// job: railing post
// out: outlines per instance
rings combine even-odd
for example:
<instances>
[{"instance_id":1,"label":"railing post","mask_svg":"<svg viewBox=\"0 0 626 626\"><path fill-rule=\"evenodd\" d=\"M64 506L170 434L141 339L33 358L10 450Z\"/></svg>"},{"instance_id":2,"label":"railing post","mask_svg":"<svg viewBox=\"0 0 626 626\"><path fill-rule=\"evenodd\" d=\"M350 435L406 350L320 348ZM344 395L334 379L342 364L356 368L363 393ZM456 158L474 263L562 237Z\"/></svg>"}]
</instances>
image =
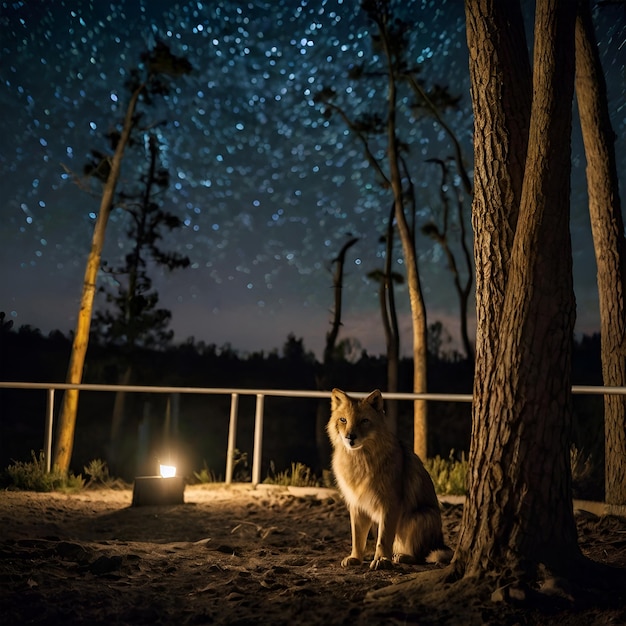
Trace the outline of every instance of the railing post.
<instances>
[{"instance_id":1,"label":"railing post","mask_svg":"<svg viewBox=\"0 0 626 626\"><path fill-rule=\"evenodd\" d=\"M47 408L44 438L44 444L46 467L47 474L51 472L52 437L53 427L54 401L54 388L49 388L47 391Z\"/></svg>"},{"instance_id":2,"label":"railing post","mask_svg":"<svg viewBox=\"0 0 626 626\"><path fill-rule=\"evenodd\" d=\"M226 467L225 484L232 484L233 472L233 465L236 442L237 419L238 413L238 393L231 393L231 406L228 437L227 452Z\"/></svg>"},{"instance_id":3,"label":"railing post","mask_svg":"<svg viewBox=\"0 0 626 626\"><path fill-rule=\"evenodd\" d=\"M252 476L252 484L257 486L261 481L261 467L262 447L263 425L264 394L257 394L255 421L254 442Z\"/></svg>"}]
</instances>

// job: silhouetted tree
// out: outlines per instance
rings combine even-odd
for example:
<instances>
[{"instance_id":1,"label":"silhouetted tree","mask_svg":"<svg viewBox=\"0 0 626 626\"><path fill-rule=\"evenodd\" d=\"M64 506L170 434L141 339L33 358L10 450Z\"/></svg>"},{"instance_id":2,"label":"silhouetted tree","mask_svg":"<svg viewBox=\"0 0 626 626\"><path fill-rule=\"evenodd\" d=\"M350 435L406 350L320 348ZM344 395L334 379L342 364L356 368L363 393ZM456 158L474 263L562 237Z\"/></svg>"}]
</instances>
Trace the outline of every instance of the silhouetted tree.
<instances>
[{"instance_id":1,"label":"silhouetted tree","mask_svg":"<svg viewBox=\"0 0 626 626\"><path fill-rule=\"evenodd\" d=\"M337 256L331 261L334 267L333 280L333 286L334 304L330 330L327 332L322 361L316 374L316 385L319 390L328 390L333 376L333 366L336 361L336 354L337 340L341 326L344 269L347 252L358 242L358 238L348 235L348 240L343 244ZM319 458L321 468L328 468L330 461L330 451L325 427L328 420L328 399L318 402L316 417L316 439Z\"/></svg>"},{"instance_id":2,"label":"silhouetted tree","mask_svg":"<svg viewBox=\"0 0 626 626\"><path fill-rule=\"evenodd\" d=\"M303 338L297 339L293 333L290 333L287 338L282 350L283 358L287 360L292 365L308 363L313 363L315 359L314 354L305 350L304 342Z\"/></svg>"},{"instance_id":3,"label":"silhouetted tree","mask_svg":"<svg viewBox=\"0 0 626 626\"><path fill-rule=\"evenodd\" d=\"M391 190L394 200L394 215L402 247L412 320L413 340L413 390L417 393L426 393L427 386L426 312L418 268L414 221L415 217L415 199L413 182L404 158L407 148L400 135L398 118L399 110L399 88L404 85L413 86L407 77L412 77L419 89L426 93L416 76L420 69L408 61L408 36L410 25L396 16L390 0L363 0L361 6L373 25L372 45L380 58L383 68L369 71L362 65L353 65L348 76L355 81L366 78L386 83L386 99L383 113L379 113L369 104L368 112L354 118L337 103L335 89L325 88L317 94L316 101L322 105L326 115L338 114L351 132L361 142L367 160L383 188ZM414 451L423 458L427 455L427 402L419 399L414 401ZM429 93L428 103L433 107L454 105L455 101L443 87L435 86ZM373 146L372 139L377 139L381 145ZM385 157L378 158L379 150Z\"/></svg>"},{"instance_id":4,"label":"silhouetted tree","mask_svg":"<svg viewBox=\"0 0 626 626\"><path fill-rule=\"evenodd\" d=\"M440 159L429 159L429 161L438 165L441 169L440 197L441 203L441 217L439 226L434 220L422 226L422 232L438 243L443 250L448 262L448 267L452 274L455 288L459 299L460 315L460 327L461 337L467 360L473 362L474 354L473 346L469 336L468 323L469 302L473 284L473 270L471 244L467 240L467 230L465 224L463 205L463 199L457 190L455 201L456 207L456 218L455 223L459 230L458 238L461 249L464 266L464 278L462 278L456 255L451 245L450 236L451 229L450 202L447 189L451 186L448 164Z\"/></svg>"},{"instance_id":5,"label":"silhouetted tree","mask_svg":"<svg viewBox=\"0 0 626 626\"><path fill-rule=\"evenodd\" d=\"M66 381L74 385L81 382L88 343L96 285L97 274L101 264L101 257L109 215L114 205L114 198L125 150L130 140L131 132L138 122L137 105L142 98L148 105L154 95L168 93L167 77L177 77L191 72L191 65L186 59L173 55L165 44L158 42L154 49L142 55L142 66L132 71L127 86L131 94L121 130L112 132L110 137L114 151L112 156L103 158L97 172L99 177L106 178L103 190L86 267L80 306ZM68 471L72 452L78 402L78 390L67 390L64 395L58 423L54 454L54 463L63 473Z\"/></svg>"},{"instance_id":6,"label":"silhouetted tree","mask_svg":"<svg viewBox=\"0 0 626 626\"><path fill-rule=\"evenodd\" d=\"M118 380L120 385L132 384L133 366L133 353L137 347L150 347L163 348L174 334L168 328L171 317L171 311L158 307L158 293L153 288L148 268L164 268L169 271L189 266L189 257L163 249L167 233L182 227L183 223L176 215L163 209L159 201L160 195L169 187L169 171L159 166L159 149L158 140L154 133L136 129L136 134L143 135L144 141L135 141L136 146L144 147L147 152L147 168L139 177L139 184L135 190L123 190L118 194L117 203L125 212L129 219L126 233L132 249L125 257L123 265L115 267L103 262L103 269L112 279L107 285L100 288L109 306L96 312L94 323L96 340L121 347L123 357L122 372ZM109 465L114 469L119 457L118 444L124 419L126 392L120 391L116 394L111 427L111 447L109 451Z\"/></svg>"},{"instance_id":7,"label":"silhouetted tree","mask_svg":"<svg viewBox=\"0 0 626 626\"><path fill-rule=\"evenodd\" d=\"M394 283L401 284L405 281L401 274L392 271L394 254L393 250L395 206L394 202L388 220L386 234L380 239L385 245L385 261L384 270L375 270L367 274L369 278L379 283L379 302L386 345L387 369L387 391L393 393L398 392L400 352L400 336L395 296ZM398 408L397 400L388 399L385 403L385 410L390 427L393 432L397 431Z\"/></svg>"}]
</instances>

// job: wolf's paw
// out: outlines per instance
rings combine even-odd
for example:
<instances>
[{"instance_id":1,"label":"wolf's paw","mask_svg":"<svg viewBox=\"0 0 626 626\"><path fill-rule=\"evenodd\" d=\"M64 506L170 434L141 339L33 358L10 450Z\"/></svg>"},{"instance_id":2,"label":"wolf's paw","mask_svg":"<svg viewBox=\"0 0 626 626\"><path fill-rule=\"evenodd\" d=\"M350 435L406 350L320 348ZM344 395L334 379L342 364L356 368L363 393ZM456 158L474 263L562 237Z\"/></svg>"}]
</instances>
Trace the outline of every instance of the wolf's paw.
<instances>
[{"instance_id":1,"label":"wolf's paw","mask_svg":"<svg viewBox=\"0 0 626 626\"><path fill-rule=\"evenodd\" d=\"M393 562L399 564L414 564L417 562L414 556L407 554L397 553L393 555Z\"/></svg>"},{"instance_id":2,"label":"wolf's paw","mask_svg":"<svg viewBox=\"0 0 626 626\"><path fill-rule=\"evenodd\" d=\"M386 557L379 557L373 559L370 565L370 570L384 570L393 568L393 561Z\"/></svg>"},{"instance_id":3,"label":"wolf's paw","mask_svg":"<svg viewBox=\"0 0 626 626\"><path fill-rule=\"evenodd\" d=\"M348 556L342 560L341 565L343 567L347 567L361 565L362 561L361 560L357 558L352 556Z\"/></svg>"}]
</instances>

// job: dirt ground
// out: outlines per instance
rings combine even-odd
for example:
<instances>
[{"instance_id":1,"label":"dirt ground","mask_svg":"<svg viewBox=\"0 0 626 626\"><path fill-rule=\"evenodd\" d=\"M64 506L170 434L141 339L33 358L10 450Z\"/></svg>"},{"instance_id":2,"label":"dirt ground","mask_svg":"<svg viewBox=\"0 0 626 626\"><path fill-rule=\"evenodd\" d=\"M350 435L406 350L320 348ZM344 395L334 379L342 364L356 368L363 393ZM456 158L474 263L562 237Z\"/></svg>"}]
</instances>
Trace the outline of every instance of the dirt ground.
<instances>
[{"instance_id":1,"label":"dirt ground","mask_svg":"<svg viewBox=\"0 0 626 626\"><path fill-rule=\"evenodd\" d=\"M483 585L467 588L459 595L457 586L442 583L417 587L415 581L427 581L437 566L398 565L390 571L370 571L368 566L342 569L339 562L350 550L349 518L343 502L334 490L230 486L186 486L184 505L131 507L131 490L86 490L74 495L5 491L0 496L0 621L8 626L24 624L273 624L585 624L626 624L626 591L612 594L600 607L566 600L532 608L494 600ZM626 568L626 518L577 513L581 548L593 559ZM462 504L442 503L446 540L454 548L461 518Z\"/></svg>"}]
</instances>

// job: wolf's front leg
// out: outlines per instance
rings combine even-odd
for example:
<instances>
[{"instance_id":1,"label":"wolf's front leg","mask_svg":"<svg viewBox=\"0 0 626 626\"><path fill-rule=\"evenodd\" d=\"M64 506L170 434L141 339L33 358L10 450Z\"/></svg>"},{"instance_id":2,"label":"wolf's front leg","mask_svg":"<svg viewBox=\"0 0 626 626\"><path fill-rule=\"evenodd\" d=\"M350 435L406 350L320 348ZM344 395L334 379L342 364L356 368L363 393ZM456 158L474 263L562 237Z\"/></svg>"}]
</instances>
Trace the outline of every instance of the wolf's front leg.
<instances>
[{"instance_id":1,"label":"wolf's front leg","mask_svg":"<svg viewBox=\"0 0 626 626\"><path fill-rule=\"evenodd\" d=\"M393 545L399 517L397 511L392 508L392 510L384 512L378 529L378 534L375 554L373 560L370 565L370 569L389 569L393 567Z\"/></svg>"},{"instance_id":2,"label":"wolf's front leg","mask_svg":"<svg viewBox=\"0 0 626 626\"><path fill-rule=\"evenodd\" d=\"M371 521L370 517L357 509L350 507L350 513L352 546L352 550L350 555L342 560L341 564L343 567L357 565L362 563L368 535L371 525Z\"/></svg>"}]
</instances>

